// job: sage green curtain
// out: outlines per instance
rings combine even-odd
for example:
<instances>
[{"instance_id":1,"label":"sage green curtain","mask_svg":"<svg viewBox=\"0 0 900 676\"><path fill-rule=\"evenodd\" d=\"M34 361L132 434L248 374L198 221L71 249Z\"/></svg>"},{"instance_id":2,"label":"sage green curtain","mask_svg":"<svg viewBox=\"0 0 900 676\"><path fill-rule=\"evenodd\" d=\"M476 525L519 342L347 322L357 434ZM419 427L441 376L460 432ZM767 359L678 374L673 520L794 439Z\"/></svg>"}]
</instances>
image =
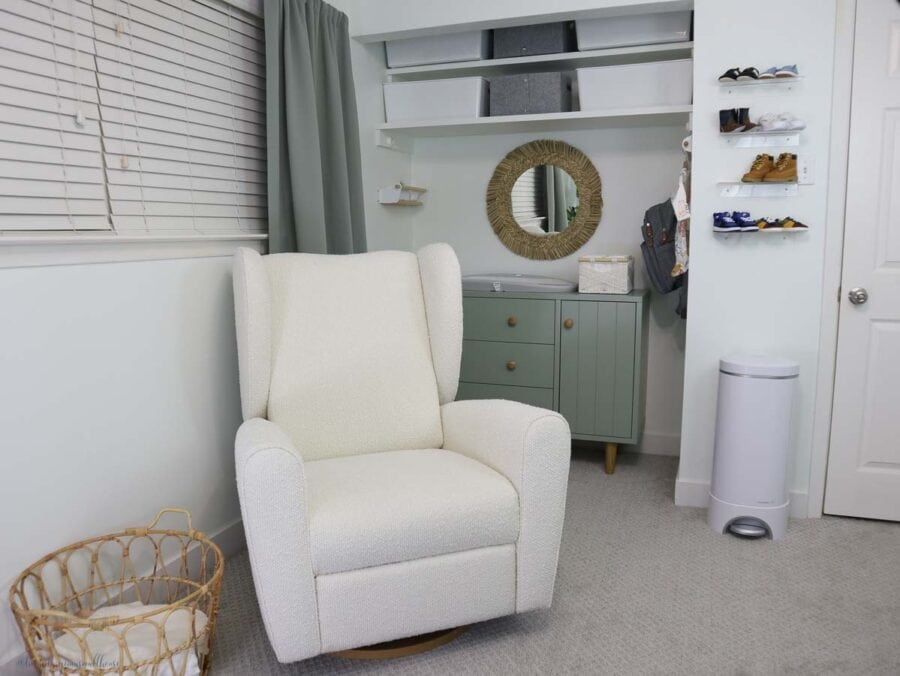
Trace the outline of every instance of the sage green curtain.
<instances>
[{"instance_id":1,"label":"sage green curtain","mask_svg":"<svg viewBox=\"0 0 900 676\"><path fill-rule=\"evenodd\" d=\"M341 254L365 252L366 246L358 121L352 71L347 16L320 0L265 0L264 9L266 52L266 94L269 251Z\"/></svg>"},{"instance_id":2,"label":"sage green curtain","mask_svg":"<svg viewBox=\"0 0 900 676\"><path fill-rule=\"evenodd\" d=\"M553 165L545 165L545 183L546 207L548 222L547 233L556 233L561 232L569 225L568 210L573 207L577 207L578 202L576 187L572 178L563 168Z\"/></svg>"}]
</instances>

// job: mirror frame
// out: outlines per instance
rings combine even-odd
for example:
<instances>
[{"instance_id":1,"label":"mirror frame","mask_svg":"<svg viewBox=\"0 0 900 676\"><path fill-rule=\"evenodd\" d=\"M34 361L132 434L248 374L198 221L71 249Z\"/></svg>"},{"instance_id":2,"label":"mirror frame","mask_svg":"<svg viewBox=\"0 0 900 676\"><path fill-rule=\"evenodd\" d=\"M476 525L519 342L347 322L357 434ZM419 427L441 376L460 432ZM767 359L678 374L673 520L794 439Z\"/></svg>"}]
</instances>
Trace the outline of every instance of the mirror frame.
<instances>
[{"instance_id":1,"label":"mirror frame","mask_svg":"<svg viewBox=\"0 0 900 676\"><path fill-rule=\"evenodd\" d=\"M537 140L519 146L506 155L496 168L488 185L486 196L487 215L495 234L508 249L521 256L536 260L554 260L573 254L587 242L594 233L602 214L602 186L599 174L590 159L578 149L564 142L556 140ZM563 168L573 179L578 191L579 205L575 219L560 233L544 236L527 233L515 220L512 210L511 190L516 181L524 171L534 166L551 164Z\"/></svg>"}]
</instances>

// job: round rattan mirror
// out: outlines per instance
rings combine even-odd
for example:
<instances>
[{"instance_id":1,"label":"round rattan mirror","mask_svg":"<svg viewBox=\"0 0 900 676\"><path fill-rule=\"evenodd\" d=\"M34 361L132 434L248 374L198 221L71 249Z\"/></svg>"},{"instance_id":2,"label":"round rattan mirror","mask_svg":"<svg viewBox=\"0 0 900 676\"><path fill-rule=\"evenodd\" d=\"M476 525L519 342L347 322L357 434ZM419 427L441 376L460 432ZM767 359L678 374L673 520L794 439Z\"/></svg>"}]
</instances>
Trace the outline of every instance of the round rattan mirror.
<instances>
[{"instance_id":1,"label":"round rattan mirror","mask_svg":"<svg viewBox=\"0 0 900 676\"><path fill-rule=\"evenodd\" d=\"M489 183L486 197L488 217L494 231L506 247L518 255L535 260L553 260L572 254L588 241L596 229L602 210L601 179L591 160L575 147L560 141L538 140L517 147L498 164Z\"/></svg>"}]
</instances>

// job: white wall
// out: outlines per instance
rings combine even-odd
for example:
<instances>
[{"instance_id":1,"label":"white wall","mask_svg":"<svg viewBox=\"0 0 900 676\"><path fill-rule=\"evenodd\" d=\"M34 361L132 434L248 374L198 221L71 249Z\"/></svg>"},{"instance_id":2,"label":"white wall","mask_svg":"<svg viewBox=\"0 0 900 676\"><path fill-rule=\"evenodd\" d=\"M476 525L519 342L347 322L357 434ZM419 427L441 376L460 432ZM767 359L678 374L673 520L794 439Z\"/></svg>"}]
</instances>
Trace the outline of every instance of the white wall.
<instances>
[{"instance_id":1,"label":"white wall","mask_svg":"<svg viewBox=\"0 0 900 676\"><path fill-rule=\"evenodd\" d=\"M410 209L383 206L377 203L377 189L401 181L410 181L410 155L375 146L375 126L384 122L383 86L385 63L383 43L363 44L351 39L351 55L359 118L367 241L369 250L398 249L407 250L412 248L412 228L413 214ZM360 10L366 5L360 0L329 0L331 4L348 16L351 35L354 31Z\"/></svg>"},{"instance_id":2,"label":"white wall","mask_svg":"<svg viewBox=\"0 0 900 676\"><path fill-rule=\"evenodd\" d=\"M0 269L0 450L0 476L4 480L0 498L0 588L7 589L11 580L28 564L53 549L88 536L146 523L162 506L184 506L193 512L195 527L211 534L221 532L240 518L234 481L233 442L240 411L229 257L14 269ZM0 667L23 648L5 602L0 613Z\"/></svg>"},{"instance_id":3,"label":"white wall","mask_svg":"<svg viewBox=\"0 0 900 676\"><path fill-rule=\"evenodd\" d=\"M687 132L682 128L615 129L559 133L503 135L416 140L412 167L414 182L428 188L424 206L416 211L413 240L416 247L435 241L449 242L458 254L464 274L487 272L527 272L577 280L577 256L604 253L631 254L636 258L636 285L649 288L639 248L643 213L650 206L671 196L683 158L680 142ZM587 154L598 169L603 185L604 212L593 239L574 255L555 261L531 261L508 251L494 234L486 215L485 196L486 186L498 162L514 147L537 138L553 138L568 142ZM684 322L674 314L675 294L664 296L652 293L645 439L642 450L656 453L677 454L679 439L682 385Z\"/></svg>"},{"instance_id":4,"label":"white wall","mask_svg":"<svg viewBox=\"0 0 900 676\"><path fill-rule=\"evenodd\" d=\"M676 490L676 503L699 506L705 504L712 465L718 358L728 352L743 351L781 355L798 360L802 369L794 409L790 481L795 515L805 515L813 426L822 295L833 60L835 0L762 0L751 7L737 0L695 0L695 24L693 220L691 238L691 297L687 331L681 459ZM816 184L801 187L799 196L788 199L721 199L715 185L718 180L737 180L753 159L755 151L725 147L718 135L718 108L750 106L752 118L765 112L789 111L809 121L797 152L815 161ZM746 210L761 216L793 215L809 225L810 232L800 236L715 236L711 229L713 211ZM729 67L755 65L761 68L797 62L805 76L793 94L752 86L735 95L724 96L715 78Z\"/></svg>"}]
</instances>

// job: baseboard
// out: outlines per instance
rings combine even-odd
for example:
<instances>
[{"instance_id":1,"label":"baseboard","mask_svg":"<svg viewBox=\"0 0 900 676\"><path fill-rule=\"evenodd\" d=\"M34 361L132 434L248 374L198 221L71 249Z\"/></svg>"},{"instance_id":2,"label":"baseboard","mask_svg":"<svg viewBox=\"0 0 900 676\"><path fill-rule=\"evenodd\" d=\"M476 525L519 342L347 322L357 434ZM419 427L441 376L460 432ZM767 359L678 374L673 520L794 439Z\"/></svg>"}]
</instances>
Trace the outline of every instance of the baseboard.
<instances>
[{"instance_id":1,"label":"baseboard","mask_svg":"<svg viewBox=\"0 0 900 676\"><path fill-rule=\"evenodd\" d=\"M34 668L25 654L19 631L14 618L8 604L4 603L0 616L0 664L0 674L11 676L21 674L34 674ZM208 534L209 538L219 546L226 560L241 551L245 548L245 536L241 519L239 518L212 533ZM8 590L14 581L10 579L2 588Z\"/></svg>"},{"instance_id":2,"label":"baseboard","mask_svg":"<svg viewBox=\"0 0 900 676\"><path fill-rule=\"evenodd\" d=\"M680 479L676 480L675 493L675 504L679 506L704 508L708 506L709 496L709 482ZM808 494L804 491L789 491L790 503L790 517L795 518L808 518Z\"/></svg>"},{"instance_id":3,"label":"baseboard","mask_svg":"<svg viewBox=\"0 0 900 676\"><path fill-rule=\"evenodd\" d=\"M641 443L633 449L638 452L653 455L671 456L678 457L680 454L680 434L676 433L650 432L646 430L642 436Z\"/></svg>"},{"instance_id":4,"label":"baseboard","mask_svg":"<svg viewBox=\"0 0 900 676\"><path fill-rule=\"evenodd\" d=\"M221 549L226 560L243 550L246 546L246 541L241 518L238 518L209 536Z\"/></svg>"}]
</instances>

